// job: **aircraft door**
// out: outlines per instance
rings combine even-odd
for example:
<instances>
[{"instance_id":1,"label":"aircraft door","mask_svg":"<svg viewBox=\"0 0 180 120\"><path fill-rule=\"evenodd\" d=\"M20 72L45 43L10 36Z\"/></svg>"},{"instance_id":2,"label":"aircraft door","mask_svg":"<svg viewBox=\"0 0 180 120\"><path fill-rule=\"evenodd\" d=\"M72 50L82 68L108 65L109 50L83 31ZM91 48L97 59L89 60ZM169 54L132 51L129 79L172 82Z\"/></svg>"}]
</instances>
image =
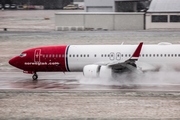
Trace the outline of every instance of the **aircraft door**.
<instances>
[{"instance_id":1,"label":"aircraft door","mask_svg":"<svg viewBox=\"0 0 180 120\"><path fill-rule=\"evenodd\" d=\"M40 62L41 50L42 49L36 49L34 53L34 62Z\"/></svg>"},{"instance_id":2,"label":"aircraft door","mask_svg":"<svg viewBox=\"0 0 180 120\"><path fill-rule=\"evenodd\" d=\"M121 60L121 53L117 52L119 53L116 53L116 60Z\"/></svg>"},{"instance_id":3,"label":"aircraft door","mask_svg":"<svg viewBox=\"0 0 180 120\"><path fill-rule=\"evenodd\" d=\"M109 58L109 59L113 61L115 58L115 53L111 52Z\"/></svg>"}]
</instances>

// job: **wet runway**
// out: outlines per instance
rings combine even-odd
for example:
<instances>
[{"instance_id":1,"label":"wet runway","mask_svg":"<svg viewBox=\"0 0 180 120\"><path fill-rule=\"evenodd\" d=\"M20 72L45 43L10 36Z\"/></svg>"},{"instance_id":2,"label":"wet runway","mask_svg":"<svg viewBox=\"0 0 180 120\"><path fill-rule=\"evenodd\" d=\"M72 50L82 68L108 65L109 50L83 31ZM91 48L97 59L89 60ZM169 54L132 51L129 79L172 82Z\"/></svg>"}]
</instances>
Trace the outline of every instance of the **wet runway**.
<instances>
[{"instance_id":1,"label":"wet runway","mask_svg":"<svg viewBox=\"0 0 180 120\"><path fill-rule=\"evenodd\" d=\"M108 80L102 79L88 79L83 77L81 73L38 73L39 77L38 82L33 82L30 75L19 72L0 72L0 119L17 120L31 119L44 120L86 120L90 119L97 120L143 120L157 120L161 119L166 120L180 120L180 113L179 115L180 108L180 86L179 81L172 81L175 80L172 76L172 79L154 79L150 78L150 82L147 78L143 77L145 79L136 79L135 81L131 81L127 82L128 80L122 79L119 81ZM158 75L155 74L155 77L158 77Z\"/></svg>"},{"instance_id":2,"label":"wet runway","mask_svg":"<svg viewBox=\"0 0 180 120\"><path fill-rule=\"evenodd\" d=\"M162 81L157 79L156 81L150 80L152 81L145 81L148 79L144 77L145 80L142 83L143 80L140 80L136 78L134 81L130 80L129 79L124 77L117 80L115 80L95 78L86 78L81 74L83 73L64 73L66 74L55 72L57 73L51 72L53 73L39 73L39 80L37 81L32 81L31 74L26 74L19 72L0 72L0 89L20 89L25 90L29 89L50 90L109 90L130 91L180 91L180 80L176 81L170 80Z\"/></svg>"}]
</instances>

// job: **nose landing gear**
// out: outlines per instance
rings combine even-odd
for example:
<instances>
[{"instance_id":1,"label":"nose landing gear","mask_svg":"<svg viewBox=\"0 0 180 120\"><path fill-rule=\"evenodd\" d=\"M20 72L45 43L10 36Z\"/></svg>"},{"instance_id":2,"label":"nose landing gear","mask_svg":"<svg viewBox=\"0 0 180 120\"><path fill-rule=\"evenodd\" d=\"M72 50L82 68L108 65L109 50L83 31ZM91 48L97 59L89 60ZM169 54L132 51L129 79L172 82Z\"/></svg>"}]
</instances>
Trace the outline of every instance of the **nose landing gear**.
<instances>
[{"instance_id":1,"label":"nose landing gear","mask_svg":"<svg viewBox=\"0 0 180 120\"><path fill-rule=\"evenodd\" d=\"M36 73L36 71L32 77L33 81L37 81L38 77L38 75Z\"/></svg>"}]
</instances>

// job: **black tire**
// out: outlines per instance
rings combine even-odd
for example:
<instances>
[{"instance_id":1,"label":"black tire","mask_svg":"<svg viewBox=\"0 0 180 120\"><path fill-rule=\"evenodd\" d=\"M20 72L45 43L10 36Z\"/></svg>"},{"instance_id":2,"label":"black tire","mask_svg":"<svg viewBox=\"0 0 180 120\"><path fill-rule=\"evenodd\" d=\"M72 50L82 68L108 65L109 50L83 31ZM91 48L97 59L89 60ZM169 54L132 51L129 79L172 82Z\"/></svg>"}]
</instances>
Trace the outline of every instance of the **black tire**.
<instances>
[{"instance_id":1,"label":"black tire","mask_svg":"<svg viewBox=\"0 0 180 120\"><path fill-rule=\"evenodd\" d=\"M35 73L32 77L32 78L35 82L38 78L38 75L36 74Z\"/></svg>"}]
</instances>

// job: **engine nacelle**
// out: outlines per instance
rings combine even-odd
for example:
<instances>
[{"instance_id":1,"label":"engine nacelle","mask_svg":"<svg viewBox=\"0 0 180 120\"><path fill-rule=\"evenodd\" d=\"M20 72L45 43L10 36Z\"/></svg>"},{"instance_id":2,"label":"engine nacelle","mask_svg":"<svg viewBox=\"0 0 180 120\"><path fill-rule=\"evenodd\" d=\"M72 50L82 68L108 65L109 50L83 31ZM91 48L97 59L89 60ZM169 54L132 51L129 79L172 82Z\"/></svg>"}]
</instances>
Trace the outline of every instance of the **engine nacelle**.
<instances>
[{"instance_id":1,"label":"engine nacelle","mask_svg":"<svg viewBox=\"0 0 180 120\"><path fill-rule=\"evenodd\" d=\"M99 77L104 79L108 79L112 78L112 69L107 66L101 66L99 74Z\"/></svg>"},{"instance_id":2,"label":"engine nacelle","mask_svg":"<svg viewBox=\"0 0 180 120\"><path fill-rule=\"evenodd\" d=\"M112 77L112 69L106 66L94 65L86 65L83 69L84 76L87 77L91 78L95 78L99 77L100 78L107 79Z\"/></svg>"},{"instance_id":3,"label":"engine nacelle","mask_svg":"<svg viewBox=\"0 0 180 120\"><path fill-rule=\"evenodd\" d=\"M87 77L93 78L97 78L99 75L100 67L102 66L96 65L86 65L85 67L84 65L83 72L84 76Z\"/></svg>"}]
</instances>

